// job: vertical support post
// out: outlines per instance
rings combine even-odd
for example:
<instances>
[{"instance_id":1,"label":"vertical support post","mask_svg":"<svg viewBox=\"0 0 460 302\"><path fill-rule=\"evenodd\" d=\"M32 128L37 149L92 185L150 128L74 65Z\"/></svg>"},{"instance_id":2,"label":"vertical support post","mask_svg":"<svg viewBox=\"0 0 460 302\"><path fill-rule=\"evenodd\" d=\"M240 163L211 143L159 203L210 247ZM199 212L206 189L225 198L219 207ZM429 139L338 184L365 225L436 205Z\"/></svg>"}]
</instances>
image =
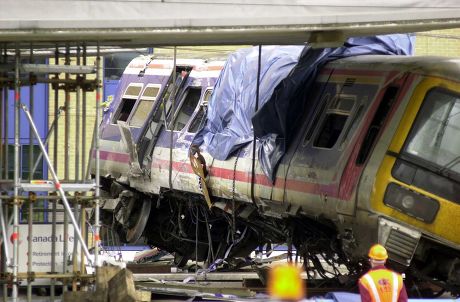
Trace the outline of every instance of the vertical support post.
<instances>
[{"instance_id":1,"label":"vertical support post","mask_svg":"<svg viewBox=\"0 0 460 302\"><path fill-rule=\"evenodd\" d=\"M29 212L28 227L27 254L27 273L29 274L27 277L27 300L28 302L32 301L32 278L29 276L32 272L32 243L33 231L34 209L35 195L33 192L29 192ZM29 180L32 180L34 177L34 172L32 168L32 164L34 161L34 142L32 134L32 126L29 126ZM30 72L29 75L29 80L30 84L29 89L29 98L30 114L34 117L34 87L32 79L34 73ZM30 44L30 50L29 63L32 64L34 63L33 47Z\"/></svg>"},{"instance_id":2,"label":"vertical support post","mask_svg":"<svg viewBox=\"0 0 460 302\"><path fill-rule=\"evenodd\" d=\"M58 199L54 199L50 202L52 202L52 238L56 238L56 233L57 213L57 205ZM56 240L52 240L51 249L51 273L57 273L56 268ZM50 302L54 302L55 298L55 289L56 279L53 278L49 281L51 281L50 292ZM57 152L57 148L56 150L53 152ZM54 194L52 195L56 195L58 194Z\"/></svg>"},{"instance_id":3,"label":"vertical support post","mask_svg":"<svg viewBox=\"0 0 460 302\"><path fill-rule=\"evenodd\" d=\"M65 88L65 114L64 145L65 143L64 150L64 180L69 181L69 165L70 145L69 141L70 121L70 92L68 86L64 86ZM70 51L69 44L66 44L65 49L65 65L70 65ZM68 82L70 79L70 74L65 72L65 80Z\"/></svg>"},{"instance_id":4,"label":"vertical support post","mask_svg":"<svg viewBox=\"0 0 460 302\"><path fill-rule=\"evenodd\" d=\"M87 94L86 93L86 89L83 89L82 100L82 115L83 119L82 122L82 152L81 171L82 179L83 177L85 181L86 179L86 173L85 169L86 165L86 136L87 132L86 127L87 105L86 98ZM87 63L87 61L86 44L83 44L83 47L82 62L85 67ZM86 78L86 76L84 73L82 77L83 82ZM84 257L83 254L82 257Z\"/></svg>"},{"instance_id":5,"label":"vertical support post","mask_svg":"<svg viewBox=\"0 0 460 302\"><path fill-rule=\"evenodd\" d=\"M34 161L33 139L32 131L32 128L33 127L29 126L29 180L32 180L34 171L32 168L32 164ZM32 117L34 116L34 85L32 80L33 76L33 72L29 73L29 83L30 81L29 90L29 106ZM33 47L31 44L30 50L30 54L29 59L31 64L33 64Z\"/></svg>"},{"instance_id":6,"label":"vertical support post","mask_svg":"<svg viewBox=\"0 0 460 302\"><path fill-rule=\"evenodd\" d=\"M77 83L76 88L76 103L75 136L75 181L79 181L80 177L79 174L80 164L79 160L80 156L80 113L81 109L80 106L80 100L81 88L79 84L80 76L78 73L76 76ZM73 249L72 258L72 262L73 272L75 275L78 271L78 261L77 257L78 253L78 242L74 242ZM80 195L79 192L75 192L74 207L74 214L77 219L81 209L78 196ZM77 66L80 66L80 47L81 46L77 45L76 62ZM77 291L77 284L76 279L73 279L72 284L72 291ZM77 237L75 229L74 231L74 238Z\"/></svg>"},{"instance_id":7,"label":"vertical support post","mask_svg":"<svg viewBox=\"0 0 460 302\"><path fill-rule=\"evenodd\" d=\"M74 276L77 274L78 270L78 259L77 255L78 251L78 241L74 241L72 256L72 269ZM75 192L74 207L74 215L77 222L81 222L78 215L80 211L80 204L79 206L80 201L79 196L79 192ZM76 278L72 279L72 291L77 291L77 283ZM74 238L77 238L77 231L78 230L74 229ZM82 236L83 238L83 234L82 232Z\"/></svg>"},{"instance_id":8,"label":"vertical support post","mask_svg":"<svg viewBox=\"0 0 460 302\"><path fill-rule=\"evenodd\" d=\"M69 88L65 85L65 120L64 139L65 143L64 152L64 179L68 181L70 180L69 174L70 144L69 136L70 134L70 93ZM67 272L68 244L68 216L64 210L63 234L64 238L63 247L63 267L62 271L64 274ZM70 65L70 51L69 44L66 44L65 51L65 65ZM63 292L67 291L67 279L63 279ZM65 80L67 81L71 79L69 73L65 73Z\"/></svg>"},{"instance_id":9,"label":"vertical support post","mask_svg":"<svg viewBox=\"0 0 460 302\"><path fill-rule=\"evenodd\" d=\"M7 240L4 240L4 247L5 247L4 251L5 255L4 264L4 270L5 274L7 272L7 268L10 264L10 260L9 255L6 244ZM9 217L8 205L9 204L5 203L5 210L0 213L4 218L3 219L3 224L5 224L5 220L8 220L8 224L6 225L9 225L9 221L8 216ZM3 301L6 302L8 301L8 284L5 282L3 285ZM6 227L4 228L5 232L4 236L6 236ZM3 209L3 204L2 206L2 211ZM8 237L3 237L6 238Z\"/></svg>"},{"instance_id":10,"label":"vertical support post","mask_svg":"<svg viewBox=\"0 0 460 302\"><path fill-rule=\"evenodd\" d=\"M32 282L31 273L33 272L32 267L32 256L33 248L32 244L33 232L33 212L34 202L36 201L36 197L35 193L31 192L29 192L29 209L28 214L29 212L28 227L28 265L27 294L27 300L28 302L32 301ZM29 134L32 135L32 132Z\"/></svg>"},{"instance_id":11,"label":"vertical support post","mask_svg":"<svg viewBox=\"0 0 460 302\"><path fill-rule=\"evenodd\" d=\"M1 92L1 107L0 109L3 115L0 121L2 124L2 129L1 133L3 142L1 146L3 155L1 159L1 162L3 169L1 172L0 177L6 179L8 174L7 157L8 147L7 149L8 141L8 125L7 127L8 119L8 97L7 99L8 89L6 81L2 86ZM3 237L4 239L2 257L2 272L5 274L7 271L7 267L9 264L9 259L7 243L5 219L8 217L3 215L3 204L1 199L0 201L0 217L2 225ZM8 45L4 44L4 49L0 49L0 54L2 57L2 62L6 64L6 51ZM8 288L6 282L3 285L3 301L6 302L8 298L7 293Z\"/></svg>"},{"instance_id":12,"label":"vertical support post","mask_svg":"<svg viewBox=\"0 0 460 302\"><path fill-rule=\"evenodd\" d=\"M83 205L81 206L80 219L80 228L82 235L82 236L86 241L87 236L86 235L86 211ZM81 246L81 252L80 250L81 255L80 266L80 273L83 274L85 273L85 256L83 248L83 246Z\"/></svg>"},{"instance_id":13,"label":"vertical support post","mask_svg":"<svg viewBox=\"0 0 460 302\"><path fill-rule=\"evenodd\" d=\"M4 106L3 97L3 90L5 89L6 85L6 81L2 82L0 82L0 178L3 178L4 173L3 172L6 168L4 160L4 141L8 135L4 135L4 131L3 122L4 120L3 115L5 108L7 108L8 107ZM2 50L0 47L0 55Z\"/></svg>"},{"instance_id":14,"label":"vertical support post","mask_svg":"<svg viewBox=\"0 0 460 302\"><path fill-rule=\"evenodd\" d=\"M177 48L178 47L174 46L173 68L173 87L174 89L171 94L173 95L172 99L171 114L170 113L171 119L169 124L168 122L168 127L171 132L170 133L170 144L169 161L170 159L169 166L169 189L173 189L172 180L172 171L173 161L172 163L173 157L173 140L175 113L176 107L175 109L176 95L178 88L179 87L175 87L176 83L176 66L177 52ZM166 121L166 117L165 115L165 119Z\"/></svg>"},{"instance_id":15,"label":"vertical support post","mask_svg":"<svg viewBox=\"0 0 460 302\"><path fill-rule=\"evenodd\" d=\"M85 175L86 177L86 170L85 172L86 162L86 128L87 105L86 98L86 89L83 89L82 100L82 129L81 144L82 148L81 173L82 180L86 180ZM86 222L86 209L81 205L80 219L81 219L80 229L82 233L83 238L87 241ZM81 256L80 265L80 272L83 274L85 271L85 255L82 246L80 252ZM84 42L83 46L82 57L82 63L85 67L87 64L87 60L86 45ZM86 78L86 75L83 73L82 78L83 82Z\"/></svg>"},{"instance_id":16,"label":"vertical support post","mask_svg":"<svg viewBox=\"0 0 460 302\"><path fill-rule=\"evenodd\" d=\"M8 246L7 233L7 223L5 223L5 220L7 220L7 211L4 212L3 209L4 204L2 199L0 199L0 224L2 228L3 245L4 259L4 266L3 268L5 273L6 271L6 267L10 265L10 258ZM7 207L7 203L5 203L6 208ZM3 214L5 213L6 215Z\"/></svg>"},{"instance_id":17,"label":"vertical support post","mask_svg":"<svg viewBox=\"0 0 460 302\"><path fill-rule=\"evenodd\" d=\"M53 163L56 173L58 172L58 146L59 128L58 124L59 110L59 95L58 84L56 83L54 87L54 120L56 124L54 133L53 148L54 149L53 154ZM56 46L55 51L55 65L59 65L59 50L58 46ZM55 73L55 79L59 79L59 73Z\"/></svg>"},{"instance_id":18,"label":"vertical support post","mask_svg":"<svg viewBox=\"0 0 460 302\"><path fill-rule=\"evenodd\" d=\"M18 259L19 247L18 243L19 233L19 199L18 199L20 184L20 146L19 142L20 128L19 114L20 106L20 80L19 76L20 58L20 53L18 44L16 44L15 58L16 62L15 67L15 105L14 110L15 114L14 135L14 190L13 215L13 231L11 238L13 241L13 271L12 298L13 302L16 302L18 297Z\"/></svg>"},{"instance_id":19,"label":"vertical support post","mask_svg":"<svg viewBox=\"0 0 460 302\"><path fill-rule=\"evenodd\" d=\"M94 241L95 267L100 266L99 261L99 244L100 238L99 234L100 230L99 212L100 184L100 146L99 129L101 112L101 102L100 79L101 67L100 48L98 43L97 46L96 69L96 124L95 135L94 135L96 156L95 161L95 176L96 180L95 197L95 224Z\"/></svg>"},{"instance_id":20,"label":"vertical support post","mask_svg":"<svg viewBox=\"0 0 460 302\"><path fill-rule=\"evenodd\" d=\"M29 275L27 285L27 300L28 302L32 301L32 282L30 276L32 272L32 249L33 227L33 206L35 199L35 194L31 192L29 194L29 199L28 236L28 268L27 270ZM32 126L29 126L29 180L32 180L34 171L32 164L34 162ZM33 73L29 73L30 86L29 87L29 103L31 114L34 117L34 86L32 81ZM30 64L33 64L33 48L31 44L30 50L30 54L29 58L30 60Z\"/></svg>"},{"instance_id":21,"label":"vertical support post","mask_svg":"<svg viewBox=\"0 0 460 302\"><path fill-rule=\"evenodd\" d=\"M76 108L75 117L76 115L75 124L75 180L80 180L80 172L79 174L80 168L80 124L81 114L80 116L81 110L81 87L79 83L80 78L80 74L77 74L76 77L77 82L76 87ZM76 61L77 66L80 66L80 46L77 46Z\"/></svg>"},{"instance_id":22,"label":"vertical support post","mask_svg":"<svg viewBox=\"0 0 460 302\"><path fill-rule=\"evenodd\" d=\"M258 203L256 202L255 195L255 184L256 168L255 164L256 160L256 147L257 139L254 133L253 134L252 157L251 181L251 198L252 202L257 209L259 209ZM258 50L258 64L256 93L256 97L255 108L254 112L258 112L259 102L259 95L260 81L261 67L262 45L259 45Z\"/></svg>"},{"instance_id":23,"label":"vertical support post","mask_svg":"<svg viewBox=\"0 0 460 302\"><path fill-rule=\"evenodd\" d=\"M58 85L56 84L54 92L54 119L55 125L53 147L53 162L54 168L57 174L58 168L58 124L59 112L59 96ZM56 238L56 220L57 200L52 200L52 238ZM51 269L52 273L56 273L56 243L54 239L51 244ZM51 279L50 292L50 301L54 302L55 298L55 287L56 279ZM59 49L56 45L55 54L55 65L59 65ZM59 74L55 74L56 80L59 76Z\"/></svg>"},{"instance_id":24,"label":"vertical support post","mask_svg":"<svg viewBox=\"0 0 460 302\"><path fill-rule=\"evenodd\" d=\"M4 131L5 135L4 152L4 160L3 165L5 169L4 170L4 179L8 179L9 177L8 173L9 153L9 143L8 139L9 129L9 112L8 108L9 98L9 93L8 86L5 86L4 91L3 89L4 97L5 110L4 113ZM7 51L6 46L5 46L3 58L3 62L7 64Z\"/></svg>"},{"instance_id":25,"label":"vertical support post","mask_svg":"<svg viewBox=\"0 0 460 302\"><path fill-rule=\"evenodd\" d=\"M8 108L6 104L5 106L3 95L4 97L4 90L8 89L6 88L6 81L1 83L0 96L0 133L1 139L0 150L1 154L0 159L0 178L4 178L4 171L7 171L6 161L4 155L5 150L4 146L6 142L7 138L7 134L4 127L4 111ZM7 264L7 260L9 256L7 256L8 252L6 243L8 241L4 239L2 246L2 252L1 256L2 258L2 272L5 277ZM2 229L2 236L6 239L6 226L4 220L7 218L3 216L3 204L0 198L0 221ZM8 289L3 284L3 301L6 302L7 296L6 290ZM0 47L0 55L2 55L3 51Z\"/></svg>"}]
</instances>

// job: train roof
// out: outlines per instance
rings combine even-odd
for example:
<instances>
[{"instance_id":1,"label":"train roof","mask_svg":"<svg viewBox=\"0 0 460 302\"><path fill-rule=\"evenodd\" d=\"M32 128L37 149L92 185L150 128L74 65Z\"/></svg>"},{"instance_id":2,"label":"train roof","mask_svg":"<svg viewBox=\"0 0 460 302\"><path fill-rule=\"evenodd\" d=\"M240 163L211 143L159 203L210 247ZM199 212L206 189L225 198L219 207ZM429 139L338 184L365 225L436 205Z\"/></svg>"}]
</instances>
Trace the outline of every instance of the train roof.
<instances>
[{"instance_id":1,"label":"train roof","mask_svg":"<svg viewBox=\"0 0 460 302\"><path fill-rule=\"evenodd\" d=\"M429 56L404 56L382 55L364 55L341 59L331 62L326 66L329 68L355 68L369 69L370 66L375 70L399 70L404 72L408 71L420 74L427 74L456 80L460 79L460 58Z\"/></svg>"},{"instance_id":2,"label":"train roof","mask_svg":"<svg viewBox=\"0 0 460 302\"><path fill-rule=\"evenodd\" d=\"M371 65L373 70L399 70L404 72L408 71L420 74L427 74L457 80L460 78L460 58L431 56L406 56L384 55L362 55L335 60L327 64L325 68L368 69ZM173 58L153 58L149 56L139 56L131 61L124 73L129 74L136 74L145 69L146 74L152 73L155 70L163 70L169 73L173 66ZM193 66L194 71L220 71L225 64L225 60L211 60L192 58L188 59L176 58L176 66L186 65Z\"/></svg>"},{"instance_id":3,"label":"train roof","mask_svg":"<svg viewBox=\"0 0 460 302\"><path fill-rule=\"evenodd\" d=\"M171 58L153 58L149 56L140 56L135 58L129 63L124 72L124 74L139 74L142 70L146 75L153 74L162 74L166 75L170 74L173 68L174 64L174 60ZM176 66L192 66L194 74L197 72L216 71L220 71L223 67L226 61L222 60L189 59L177 58L175 62Z\"/></svg>"}]
</instances>

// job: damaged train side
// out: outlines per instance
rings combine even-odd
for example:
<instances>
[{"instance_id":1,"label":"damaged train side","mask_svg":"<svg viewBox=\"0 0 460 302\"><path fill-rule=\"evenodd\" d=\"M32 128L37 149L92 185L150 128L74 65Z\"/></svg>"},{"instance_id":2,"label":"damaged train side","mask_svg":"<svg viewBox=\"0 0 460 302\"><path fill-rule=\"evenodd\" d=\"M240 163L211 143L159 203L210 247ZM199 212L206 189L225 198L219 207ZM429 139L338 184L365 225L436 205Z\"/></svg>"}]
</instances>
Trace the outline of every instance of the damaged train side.
<instances>
[{"instance_id":1,"label":"damaged train side","mask_svg":"<svg viewBox=\"0 0 460 302\"><path fill-rule=\"evenodd\" d=\"M143 57L133 60L125 70L116 95L100 126L101 144L100 152L102 183L107 196L103 206L103 222L114 227L126 242L135 242L141 238L150 244L175 253L175 261L182 266L190 259L206 260L210 263L223 258L229 266L239 266L238 257L244 257L258 247L284 243L292 244L305 263L325 278L336 278L346 286L353 284L365 267L363 260L370 245L379 241L388 249L391 262L397 270L405 271L409 281L416 283L427 282L458 295L460 290L460 224L456 223L460 217L460 61L446 58L389 56L359 56L330 62L320 70L308 95L310 106L303 111L302 120L277 168L273 182L263 173L257 154L253 157L253 143L246 144L225 160L213 159L205 150L191 144L193 138L206 121L207 107L214 86L227 84L216 80L224 66L222 61L186 60L159 60ZM337 278L341 274L340 265L348 269L347 277ZM331 268L325 268L322 259L327 259Z\"/></svg>"}]
</instances>

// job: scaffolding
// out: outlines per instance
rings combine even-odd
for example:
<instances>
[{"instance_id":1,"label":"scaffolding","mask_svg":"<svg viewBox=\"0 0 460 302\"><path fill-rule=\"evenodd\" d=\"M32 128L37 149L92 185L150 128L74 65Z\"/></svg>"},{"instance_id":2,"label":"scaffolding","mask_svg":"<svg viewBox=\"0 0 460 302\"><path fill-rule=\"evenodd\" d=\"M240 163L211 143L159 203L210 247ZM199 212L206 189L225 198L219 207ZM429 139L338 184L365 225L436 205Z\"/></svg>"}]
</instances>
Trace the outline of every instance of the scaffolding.
<instances>
[{"instance_id":1,"label":"scaffolding","mask_svg":"<svg viewBox=\"0 0 460 302\"><path fill-rule=\"evenodd\" d=\"M86 273L86 266L99 266L99 244L100 240L99 203L100 199L99 150L99 136L97 131L101 114L101 66L99 45L96 49L96 57L94 66L87 65L87 46L83 44L67 44L55 47L54 64L34 64L34 45L26 45L21 44L5 45L0 49L0 133L2 137L0 144L0 219L2 250L2 268L3 300L8 301L8 288L11 287L11 301L17 301L20 282L27 281L27 301L32 301L32 288L36 279L50 279L50 300L55 301L57 281L61 282L63 291L67 291L70 285L74 292L95 277L93 273ZM33 261L34 241L34 214L41 211L51 214L51 235L50 272L34 272ZM54 92L54 118L43 140L36 125L34 86L39 83L49 85ZM87 118L87 92L95 92L95 119L93 141L90 155L86 156ZM20 127L29 127L29 141L28 156L29 174L26 178L21 172ZM63 223L63 257L59 260L56 254L57 246L58 204L62 204L64 212ZM19 271L19 245L21 241L27 241L27 261L27 272ZM69 224L73 226L75 242L71 251L72 269L68 270L68 231ZM14 107L13 115L14 125L14 156L13 161L9 158L11 133L9 107ZM43 174L43 179L33 179L41 159L45 161L49 176ZM29 105L21 103L21 87L29 87ZM20 233L20 214L27 217L27 234ZM36 202L45 200L51 204L51 210L36 208ZM87 225L92 231L93 256L89 253ZM71 158L70 141L74 140L73 160L74 168L73 179L70 172ZM75 111L75 132L71 134L71 123L70 110L72 106ZM61 117L64 111L64 132L62 136L59 132L58 121ZM64 142L64 158L59 158L58 151L62 138ZM87 217L87 209L92 209L94 219L91 226ZM60 96L59 91L64 91L65 99L65 106L59 106ZM58 163L64 168L62 181L57 175ZM11 161L15 164L12 178L8 167ZM33 145L39 145L40 154L34 154ZM62 261L62 271L57 271L57 261ZM9 91L14 89L14 100L9 99ZM95 179L89 179L91 165ZM71 104L71 93L75 98L75 104ZM62 51L65 62L60 64ZM71 56L75 61L76 65L71 65ZM22 63L25 58L30 63ZM94 78L86 77L94 74ZM50 150L54 156L49 156ZM13 248L10 254L10 244Z\"/></svg>"}]
</instances>

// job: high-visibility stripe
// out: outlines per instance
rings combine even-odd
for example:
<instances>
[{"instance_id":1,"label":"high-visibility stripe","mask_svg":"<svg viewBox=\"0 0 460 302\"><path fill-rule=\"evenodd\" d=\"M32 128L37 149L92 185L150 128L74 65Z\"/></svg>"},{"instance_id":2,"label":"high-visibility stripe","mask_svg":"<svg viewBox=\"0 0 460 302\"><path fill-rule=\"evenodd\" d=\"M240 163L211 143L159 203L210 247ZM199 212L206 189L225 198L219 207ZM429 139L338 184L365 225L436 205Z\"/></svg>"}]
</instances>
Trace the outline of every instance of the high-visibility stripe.
<instances>
[{"instance_id":1,"label":"high-visibility stripe","mask_svg":"<svg viewBox=\"0 0 460 302\"><path fill-rule=\"evenodd\" d=\"M392 298L392 302L397 302L398 298L398 291L399 287L398 280L398 275L396 273L392 272L393 278L393 289Z\"/></svg>"},{"instance_id":2,"label":"high-visibility stripe","mask_svg":"<svg viewBox=\"0 0 460 302\"><path fill-rule=\"evenodd\" d=\"M364 275L364 276L367 281L372 292L372 296L374 297L374 302L380 302L380 297L377 289L373 279L369 274Z\"/></svg>"}]
</instances>

